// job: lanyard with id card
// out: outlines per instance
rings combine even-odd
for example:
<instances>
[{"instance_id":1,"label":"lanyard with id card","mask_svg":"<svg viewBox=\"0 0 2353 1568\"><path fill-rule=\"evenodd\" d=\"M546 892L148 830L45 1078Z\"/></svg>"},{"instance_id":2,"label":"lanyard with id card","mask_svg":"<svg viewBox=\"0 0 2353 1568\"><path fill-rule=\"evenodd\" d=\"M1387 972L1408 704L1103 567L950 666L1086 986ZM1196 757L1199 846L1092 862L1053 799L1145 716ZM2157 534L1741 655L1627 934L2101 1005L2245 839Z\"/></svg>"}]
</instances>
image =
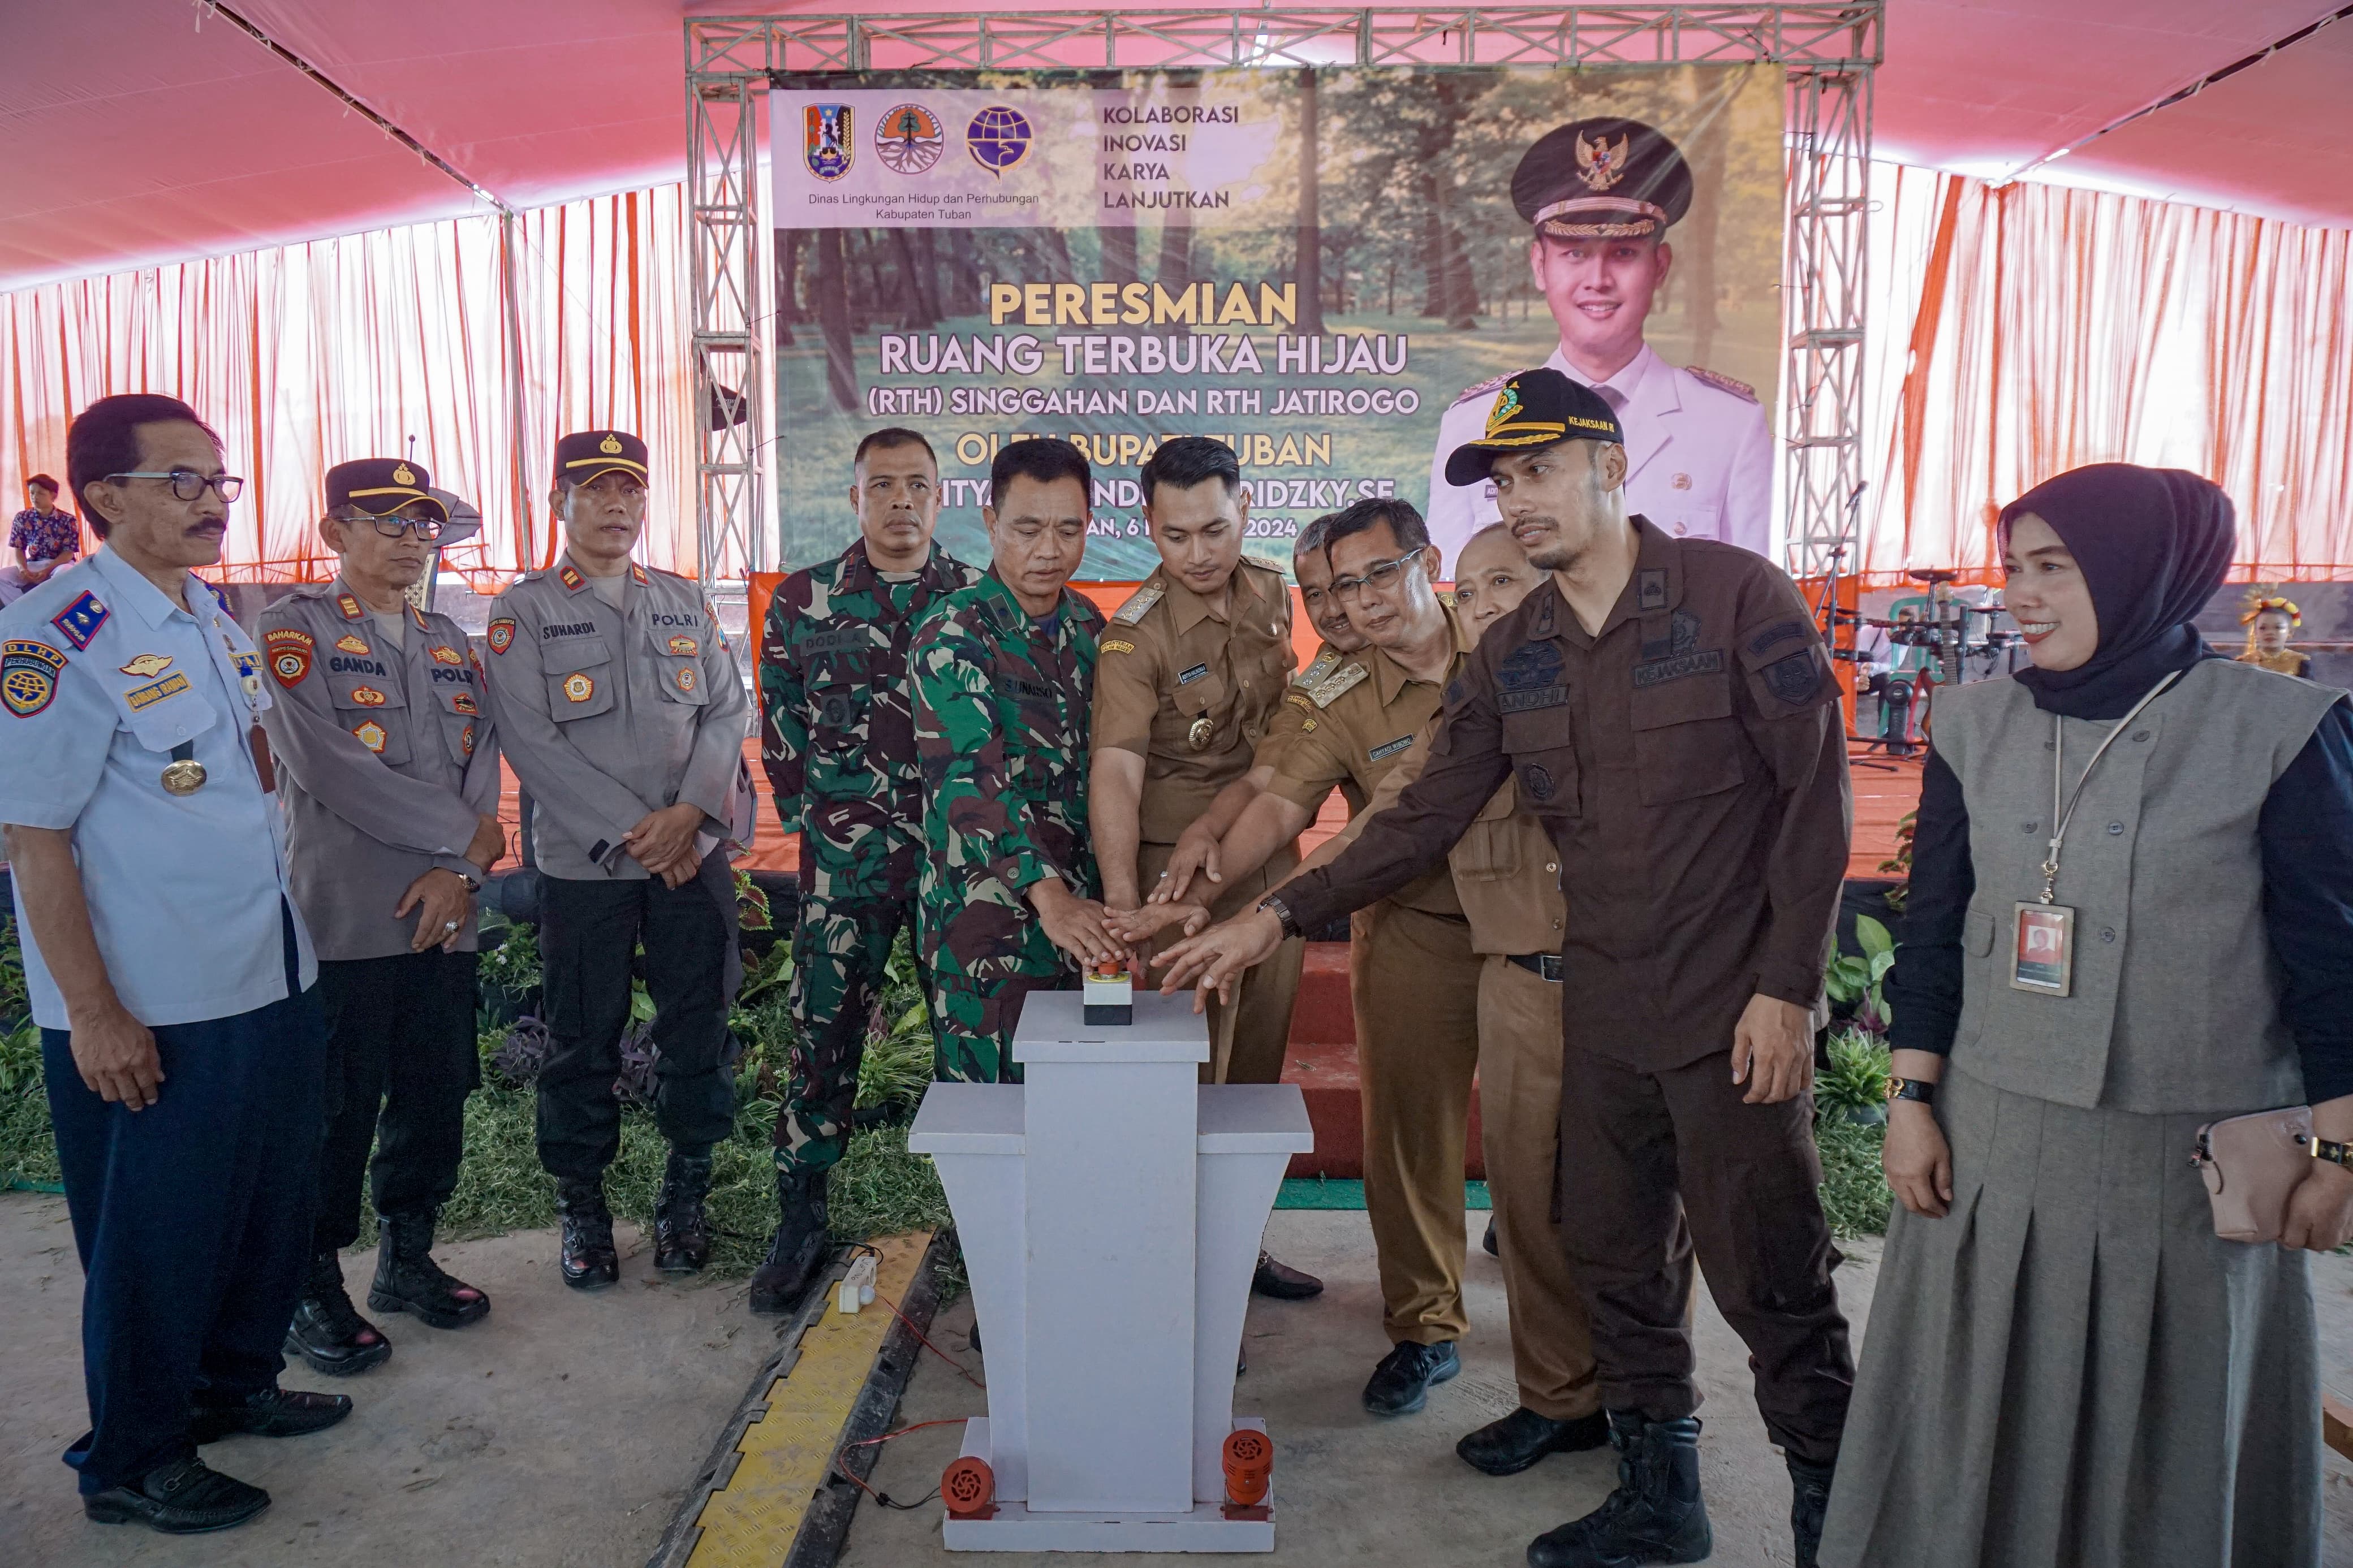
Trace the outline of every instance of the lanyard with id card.
<instances>
[{"instance_id":1,"label":"lanyard with id card","mask_svg":"<svg viewBox=\"0 0 2353 1568\"><path fill-rule=\"evenodd\" d=\"M2054 713L2053 830L2045 859L2039 868L2044 882L2037 900L2016 902L2010 984L2014 988L2063 998L2071 995L2076 910L2055 903L2055 889L2065 832L2093 773L2109 747L2156 698L2180 678L2181 670L2168 673L2128 710L2096 748L2072 794L2066 795L2063 808L2063 719Z\"/></svg>"}]
</instances>

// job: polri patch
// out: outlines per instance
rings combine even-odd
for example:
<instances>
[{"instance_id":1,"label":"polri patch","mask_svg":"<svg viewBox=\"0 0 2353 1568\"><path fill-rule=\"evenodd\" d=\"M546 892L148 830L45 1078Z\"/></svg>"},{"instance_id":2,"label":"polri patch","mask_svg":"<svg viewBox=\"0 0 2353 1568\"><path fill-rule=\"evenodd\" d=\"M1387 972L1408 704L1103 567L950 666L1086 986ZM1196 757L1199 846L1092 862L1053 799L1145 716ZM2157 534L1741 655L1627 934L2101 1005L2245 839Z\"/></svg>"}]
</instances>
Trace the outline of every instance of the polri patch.
<instances>
[{"instance_id":1,"label":"polri patch","mask_svg":"<svg viewBox=\"0 0 2353 1568\"><path fill-rule=\"evenodd\" d=\"M73 600L51 620L51 624L77 652L84 650L111 615L109 608L90 592L85 591Z\"/></svg>"},{"instance_id":2,"label":"polri patch","mask_svg":"<svg viewBox=\"0 0 2353 1568\"><path fill-rule=\"evenodd\" d=\"M264 643L273 677L284 688L291 689L305 679L311 668L315 644L311 635L298 628L282 627L267 630L264 635Z\"/></svg>"},{"instance_id":3,"label":"polri patch","mask_svg":"<svg viewBox=\"0 0 2353 1568\"><path fill-rule=\"evenodd\" d=\"M175 673L164 679L133 689L125 694L124 701L132 710L138 711L190 689L190 684L185 673Z\"/></svg>"},{"instance_id":4,"label":"polri patch","mask_svg":"<svg viewBox=\"0 0 2353 1568\"><path fill-rule=\"evenodd\" d=\"M1655 659L1634 665L1632 671L1632 684L1637 689L1697 675L1722 672L1725 667L1723 650L1713 649Z\"/></svg>"},{"instance_id":5,"label":"polri patch","mask_svg":"<svg viewBox=\"0 0 2353 1568\"><path fill-rule=\"evenodd\" d=\"M494 654L503 655L512 645L516 630L516 622L511 618L499 618L489 622L485 640Z\"/></svg>"},{"instance_id":6,"label":"polri patch","mask_svg":"<svg viewBox=\"0 0 2353 1568\"><path fill-rule=\"evenodd\" d=\"M39 641L31 639L9 639L0 646L0 700L16 717L29 718L44 710L55 699L58 677L67 662L65 654Z\"/></svg>"}]
</instances>

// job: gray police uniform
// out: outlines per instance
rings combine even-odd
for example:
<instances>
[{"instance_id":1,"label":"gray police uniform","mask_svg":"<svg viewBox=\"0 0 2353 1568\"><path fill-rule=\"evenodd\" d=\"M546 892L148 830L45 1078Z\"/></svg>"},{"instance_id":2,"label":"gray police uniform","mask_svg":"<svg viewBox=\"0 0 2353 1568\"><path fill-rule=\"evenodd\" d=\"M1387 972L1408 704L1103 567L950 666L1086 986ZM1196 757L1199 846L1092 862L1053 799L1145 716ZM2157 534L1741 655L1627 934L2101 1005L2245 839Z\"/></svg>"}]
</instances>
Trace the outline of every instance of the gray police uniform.
<instances>
[{"instance_id":1,"label":"gray police uniform","mask_svg":"<svg viewBox=\"0 0 2353 1568\"><path fill-rule=\"evenodd\" d=\"M268 605L259 619L264 658L279 695L264 721L281 767L296 902L321 946L321 993L331 1036L327 1122L314 1251L332 1255L359 1237L361 1188L374 1144L373 1198L380 1214L419 1216L423 1227L454 1191L462 1157L463 1104L480 1079L474 1027L477 915L470 908L446 952L438 942L413 952L419 913L393 914L406 889L430 869L448 869L478 883L483 872L463 857L481 816L496 815L501 772L479 665L463 631L447 616L404 608L396 639L341 580L301 587Z\"/></svg>"},{"instance_id":2,"label":"gray police uniform","mask_svg":"<svg viewBox=\"0 0 2353 1568\"><path fill-rule=\"evenodd\" d=\"M728 647L692 581L631 564L617 609L606 604L567 552L550 569L529 574L500 596L487 631L491 706L509 763L534 804L533 842L541 872L546 1018L555 1047L539 1079L538 1143L543 1163L560 1180L593 1180L617 1152L618 1109L612 1091L621 1032L629 1016L631 956L641 940L660 1061L655 1110L666 1136L681 1150L712 1144L732 1129L732 1089L719 1062L737 963L732 874L717 841L748 835L749 772L743 754L751 708ZM690 802L704 813L702 875L670 890L622 847L623 837L651 811Z\"/></svg>"},{"instance_id":3,"label":"gray police uniform","mask_svg":"<svg viewBox=\"0 0 2353 1568\"><path fill-rule=\"evenodd\" d=\"M0 611L0 823L71 832L92 933L116 996L153 1034L164 1078L154 1104L134 1115L84 1085L74 1063L64 999L25 920L26 888L16 886L18 929L76 1247L84 1274L80 1330L91 1426L66 1452L85 1496L138 1481L155 1468L192 1456L191 1405L230 1404L275 1384L310 1238L323 1052L309 942L290 904L279 810L269 794L268 750L250 743L255 710L270 705L259 653L200 580L187 574L177 604L111 550L101 550Z\"/></svg>"}]
</instances>

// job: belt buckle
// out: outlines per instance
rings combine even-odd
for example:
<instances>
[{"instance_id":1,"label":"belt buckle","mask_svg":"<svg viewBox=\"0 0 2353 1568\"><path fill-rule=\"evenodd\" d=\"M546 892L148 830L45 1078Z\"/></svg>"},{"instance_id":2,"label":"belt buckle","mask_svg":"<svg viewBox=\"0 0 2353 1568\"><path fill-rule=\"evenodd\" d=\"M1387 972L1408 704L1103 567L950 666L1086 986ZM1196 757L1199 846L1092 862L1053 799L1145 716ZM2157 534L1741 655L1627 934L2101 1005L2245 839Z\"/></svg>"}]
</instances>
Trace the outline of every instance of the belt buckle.
<instances>
[{"instance_id":1,"label":"belt buckle","mask_svg":"<svg viewBox=\"0 0 2353 1568\"><path fill-rule=\"evenodd\" d=\"M1540 955L1538 972L1543 980L1553 983L1559 983L1562 977L1561 956L1556 952Z\"/></svg>"}]
</instances>

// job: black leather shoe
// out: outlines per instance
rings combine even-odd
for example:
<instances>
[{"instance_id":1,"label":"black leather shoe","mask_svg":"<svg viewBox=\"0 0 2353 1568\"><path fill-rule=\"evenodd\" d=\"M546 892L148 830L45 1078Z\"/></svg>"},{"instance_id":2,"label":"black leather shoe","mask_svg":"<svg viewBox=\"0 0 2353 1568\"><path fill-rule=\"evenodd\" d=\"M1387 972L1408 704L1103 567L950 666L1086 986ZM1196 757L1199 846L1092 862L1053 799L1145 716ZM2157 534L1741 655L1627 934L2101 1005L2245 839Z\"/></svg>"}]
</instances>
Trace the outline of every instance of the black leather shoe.
<instances>
[{"instance_id":1,"label":"black leather shoe","mask_svg":"<svg viewBox=\"0 0 2353 1568\"><path fill-rule=\"evenodd\" d=\"M345 1395L270 1386L230 1405L197 1405L191 1415L190 1438L200 1446L238 1434L271 1437L303 1436L336 1425L351 1413L353 1402Z\"/></svg>"},{"instance_id":2,"label":"black leather shoe","mask_svg":"<svg viewBox=\"0 0 2353 1568\"><path fill-rule=\"evenodd\" d=\"M689 1154L673 1148L669 1158L656 1209L656 1269L665 1274L690 1274L702 1271L708 1264L712 1246L705 1203L712 1177L713 1160L708 1152Z\"/></svg>"},{"instance_id":3,"label":"black leather shoe","mask_svg":"<svg viewBox=\"0 0 2353 1568\"><path fill-rule=\"evenodd\" d=\"M1834 1465L1814 1465L1793 1457L1785 1457L1794 1487L1791 1517L1796 1568L1817 1568L1817 1554L1826 1516L1827 1506L1834 1475Z\"/></svg>"},{"instance_id":4,"label":"black leather shoe","mask_svg":"<svg viewBox=\"0 0 2353 1568\"><path fill-rule=\"evenodd\" d=\"M191 1458L155 1468L134 1484L118 1487L84 1497L85 1516L100 1523L140 1522L164 1534L193 1534L230 1529L250 1521L269 1507L270 1498L265 1490L210 1469L200 1458Z\"/></svg>"},{"instance_id":5,"label":"black leather shoe","mask_svg":"<svg viewBox=\"0 0 2353 1568\"><path fill-rule=\"evenodd\" d=\"M618 1280L618 1262L612 1234L612 1218L604 1195L601 1180L575 1181L559 1181L557 1206L562 1222L560 1268L565 1284L577 1289L593 1290L609 1287Z\"/></svg>"},{"instance_id":6,"label":"black leather shoe","mask_svg":"<svg viewBox=\"0 0 2353 1568\"><path fill-rule=\"evenodd\" d=\"M799 1310L810 1288L832 1259L828 1230L827 1194L828 1171L778 1170L780 1221L769 1254L750 1280L748 1305L754 1315L789 1316Z\"/></svg>"},{"instance_id":7,"label":"black leather shoe","mask_svg":"<svg viewBox=\"0 0 2353 1568\"><path fill-rule=\"evenodd\" d=\"M376 1271L368 1300L372 1310L410 1312L428 1326L448 1330L466 1326L488 1315L491 1306L486 1294L444 1271L430 1256L437 1215L431 1209L405 1214L379 1215L381 1244Z\"/></svg>"},{"instance_id":8,"label":"black leather shoe","mask_svg":"<svg viewBox=\"0 0 2353 1568\"><path fill-rule=\"evenodd\" d=\"M1321 1294L1324 1287L1319 1279L1280 1263L1262 1250L1259 1255L1252 1279L1252 1293L1277 1300L1306 1300Z\"/></svg>"},{"instance_id":9,"label":"black leather shoe","mask_svg":"<svg viewBox=\"0 0 2353 1568\"><path fill-rule=\"evenodd\" d=\"M1609 1431L1607 1415L1598 1411L1585 1417L1567 1420L1550 1419L1523 1405L1503 1417L1463 1436L1455 1447L1459 1457L1475 1468L1493 1476L1505 1476L1525 1471L1549 1454L1595 1449L1609 1442Z\"/></svg>"},{"instance_id":10,"label":"black leather shoe","mask_svg":"<svg viewBox=\"0 0 2353 1568\"><path fill-rule=\"evenodd\" d=\"M1409 1342L1398 1343L1380 1363L1363 1391L1363 1402L1367 1411L1379 1415L1398 1415L1421 1409L1429 1386L1452 1379L1461 1368L1454 1342L1423 1345Z\"/></svg>"},{"instance_id":11,"label":"black leather shoe","mask_svg":"<svg viewBox=\"0 0 2353 1568\"><path fill-rule=\"evenodd\" d=\"M1638 1564L1697 1563L1712 1552L1712 1532L1700 1489L1697 1461L1698 1419L1650 1422L1638 1412L1612 1412L1608 1414L1611 1440L1620 1451L1619 1486L1597 1510L1538 1537L1526 1550L1529 1568L1634 1568Z\"/></svg>"},{"instance_id":12,"label":"black leather shoe","mask_svg":"<svg viewBox=\"0 0 2353 1568\"><path fill-rule=\"evenodd\" d=\"M1485 1229L1482 1244L1482 1249L1491 1256L1500 1258L1500 1249L1495 1221L1491 1217Z\"/></svg>"},{"instance_id":13,"label":"black leather shoe","mask_svg":"<svg viewBox=\"0 0 2353 1568\"><path fill-rule=\"evenodd\" d=\"M332 1377L362 1373L389 1359L394 1346L375 1326L357 1313L344 1288L337 1252L328 1248L314 1255L304 1291L289 1328L284 1349L314 1370Z\"/></svg>"}]
</instances>

